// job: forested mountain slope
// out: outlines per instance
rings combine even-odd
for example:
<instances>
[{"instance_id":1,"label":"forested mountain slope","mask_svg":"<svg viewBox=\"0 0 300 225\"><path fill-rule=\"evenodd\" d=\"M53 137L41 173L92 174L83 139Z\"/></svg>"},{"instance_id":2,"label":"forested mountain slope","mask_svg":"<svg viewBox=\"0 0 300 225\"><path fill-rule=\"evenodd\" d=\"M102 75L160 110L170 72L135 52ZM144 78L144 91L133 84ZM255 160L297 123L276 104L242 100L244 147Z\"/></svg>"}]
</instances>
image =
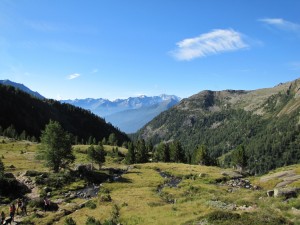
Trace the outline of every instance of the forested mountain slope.
<instances>
[{"instance_id":1,"label":"forested mountain slope","mask_svg":"<svg viewBox=\"0 0 300 225\"><path fill-rule=\"evenodd\" d=\"M281 166L300 162L300 135L299 118L300 96L300 80L296 80L292 82L281 84L273 88L269 88L252 91L237 91L233 90L217 91L203 91L186 99L184 99L176 106L158 116L141 129L136 136L150 141L154 144L164 141L178 140L182 143L189 156L199 144L203 144L207 146L212 157L218 157L223 156L222 164L229 165L230 159L230 153L226 154L237 147L239 145L244 144L248 158L248 168L254 173L263 173L271 169Z\"/></svg>"},{"instance_id":2,"label":"forested mountain slope","mask_svg":"<svg viewBox=\"0 0 300 225\"><path fill-rule=\"evenodd\" d=\"M54 100L41 100L30 95L13 87L4 85L0 85L0 125L4 130L12 124L19 134L24 130L29 135L39 138L42 130L43 130L50 119L57 121L62 125L64 129L76 136L78 141L82 140L86 141L91 137L95 138L98 142L104 138L108 138L111 133L115 133L116 136L120 143L129 140L128 137L110 124L106 123L105 120L97 116L86 110L67 104L63 104Z\"/></svg>"}]
</instances>

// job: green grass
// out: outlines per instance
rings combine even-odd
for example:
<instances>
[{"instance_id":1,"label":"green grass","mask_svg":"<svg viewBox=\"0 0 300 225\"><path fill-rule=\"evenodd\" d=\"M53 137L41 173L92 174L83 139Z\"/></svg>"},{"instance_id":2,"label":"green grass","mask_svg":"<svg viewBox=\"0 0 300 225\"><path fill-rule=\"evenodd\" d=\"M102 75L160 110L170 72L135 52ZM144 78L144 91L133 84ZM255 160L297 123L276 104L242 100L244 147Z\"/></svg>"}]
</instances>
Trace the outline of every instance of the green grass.
<instances>
[{"instance_id":1,"label":"green grass","mask_svg":"<svg viewBox=\"0 0 300 225\"><path fill-rule=\"evenodd\" d=\"M263 189L254 191L240 188L231 193L228 192L228 186L217 183L216 180L222 180L224 169L216 167L209 167L193 165L169 163L148 163L146 164L137 164L118 181L110 183L104 183L100 190L111 197L111 201L100 201L100 195L90 200L86 207L81 208L78 206L87 202L83 199L74 199L59 205L60 209L73 212L67 217L71 217L79 224L85 224L88 217L92 217L103 222L112 216L113 207L117 205L119 209L119 222L124 225L141 224L145 225L150 224L198 224L205 221L212 224L284 224L291 220L295 225L300 225L300 198L284 201L280 198L268 198L265 191L273 188L281 180L276 178L261 183L261 177L249 177L251 183L260 185ZM33 158L38 147L36 143L13 141L5 139L3 144L0 137L0 156L4 156L3 160L7 171L17 174L26 170L49 171L42 162ZM28 207L30 219L37 224L50 224L57 220L57 225L63 225L65 220L62 211L54 212L48 212L41 218L34 217L33 208ZM160 175L158 170L166 172L182 179L177 188L166 187L162 189L161 193L157 193L157 187L166 181ZM85 150L90 146L82 145L75 145L74 150L76 158L75 164L88 163ZM64 186L61 191L77 190L85 186L85 181L79 179ZM123 168L127 167L110 156L107 156L104 166L109 167ZM300 164L278 169L272 173L288 170L294 170L296 174L300 174ZM55 190L51 199L60 199L60 190ZM237 208L244 205L251 206L251 210L242 210ZM236 206L237 210L223 209L224 206ZM0 210L8 211L8 206L0 206ZM289 185L299 187L299 180ZM104 146L107 152L112 150L112 146ZM174 204L167 203L169 199L174 200ZM127 149L118 148L125 154ZM14 164L15 169L8 168Z\"/></svg>"}]
</instances>

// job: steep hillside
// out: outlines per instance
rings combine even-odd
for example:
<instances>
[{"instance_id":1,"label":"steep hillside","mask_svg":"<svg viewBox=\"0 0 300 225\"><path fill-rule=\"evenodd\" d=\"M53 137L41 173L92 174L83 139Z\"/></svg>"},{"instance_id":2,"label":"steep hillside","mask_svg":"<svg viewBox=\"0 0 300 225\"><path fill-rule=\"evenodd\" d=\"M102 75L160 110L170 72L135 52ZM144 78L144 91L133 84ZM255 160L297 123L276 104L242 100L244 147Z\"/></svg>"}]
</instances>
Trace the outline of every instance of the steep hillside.
<instances>
[{"instance_id":1,"label":"steep hillside","mask_svg":"<svg viewBox=\"0 0 300 225\"><path fill-rule=\"evenodd\" d=\"M173 95L147 96L143 96L145 95L137 97L131 97L127 99L119 99L112 101L105 99L100 98L98 99L86 98L88 99L62 100L61 102L70 104L89 110L98 115L104 118L109 122L123 131L127 133L133 133L144 126L148 122L156 116L162 112L168 109L179 102L180 98Z\"/></svg>"},{"instance_id":2,"label":"steep hillside","mask_svg":"<svg viewBox=\"0 0 300 225\"><path fill-rule=\"evenodd\" d=\"M24 85L19 83L13 82L9 80L0 80L0 84L11 86L21 90L22 91L23 91L37 98L41 99L45 99L46 98L39 93L34 91L33 91Z\"/></svg>"},{"instance_id":3,"label":"steep hillside","mask_svg":"<svg viewBox=\"0 0 300 225\"><path fill-rule=\"evenodd\" d=\"M24 130L28 135L38 137L40 136L41 132L50 119L60 122L64 128L75 136L77 136L80 142L83 138L86 142L90 136L95 137L97 141L101 140L105 137L107 138L111 133L115 133L117 138L121 143L124 141L128 141L128 137L117 129L111 125L106 123L105 120L83 109L67 104L63 104L54 100L41 100L15 88L10 86L0 85L0 107L1 105L0 114L0 126L4 129L12 125L13 125L19 134Z\"/></svg>"},{"instance_id":4,"label":"steep hillside","mask_svg":"<svg viewBox=\"0 0 300 225\"><path fill-rule=\"evenodd\" d=\"M205 144L210 150L210 154L215 157L219 157L231 151L241 144L245 145L248 156L248 167L254 173L262 173L274 168L281 166L299 162L300 158L300 130L299 126L300 86L300 79L295 81L279 85L273 88L263 89L252 91L236 91L232 90L220 91L203 91L189 98L183 100L176 106L158 116L137 133L137 137L152 141L155 144L161 141L180 140L184 146L188 156L200 144ZM228 166L229 162L230 154L227 154L222 163Z\"/></svg>"}]
</instances>

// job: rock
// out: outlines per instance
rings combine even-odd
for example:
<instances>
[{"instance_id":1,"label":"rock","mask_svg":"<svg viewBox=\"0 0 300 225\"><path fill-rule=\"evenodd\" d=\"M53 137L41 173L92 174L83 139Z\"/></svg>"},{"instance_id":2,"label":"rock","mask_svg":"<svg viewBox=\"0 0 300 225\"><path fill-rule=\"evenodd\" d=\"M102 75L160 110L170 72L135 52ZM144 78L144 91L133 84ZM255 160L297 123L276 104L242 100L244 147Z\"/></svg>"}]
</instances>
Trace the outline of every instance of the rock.
<instances>
[{"instance_id":1,"label":"rock","mask_svg":"<svg viewBox=\"0 0 300 225\"><path fill-rule=\"evenodd\" d=\"M285 197L287 199L291 198L295 198L297 197L297 193L299 190L299 188L275 188L274 191L274 197Z\"/></svg>"},{"instance_id":2,"label":"rock","mask_svg":"<svg viewBox=\"0 0 300 225\"><path fill-rule=\"evenodd\" d=\"M274 195L274 190L268 190L267 193L268 198L269 197L273 197Z\"/></svg>"}]
</instances>

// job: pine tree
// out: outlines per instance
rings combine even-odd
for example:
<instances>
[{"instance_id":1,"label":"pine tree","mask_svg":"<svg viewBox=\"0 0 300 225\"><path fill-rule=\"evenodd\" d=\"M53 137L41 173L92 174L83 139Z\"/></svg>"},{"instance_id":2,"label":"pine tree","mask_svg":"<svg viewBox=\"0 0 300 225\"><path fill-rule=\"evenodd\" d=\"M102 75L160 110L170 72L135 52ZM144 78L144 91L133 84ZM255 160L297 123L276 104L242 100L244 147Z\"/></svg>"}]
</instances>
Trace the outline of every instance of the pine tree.
<instances>
[{"instance_id":1,"label":"pine tree","mask_svg":"<svg viewBox=\"0 0 300 225\"><path fill-rule=\"evenodd\" d=\"M208 153L207 147L205 145L201 145L197 147L197 148L194 152L194 153L192 157L192 162L195 164L202 165L206 165L208 166L213 164L211 159Z\"/></svg>"},{"instance_id":2,"label":"pine tree","mask_svg":"<svg viewBox=\"0 0 300 225\"><path fill-rule=\"evenodd\" d=\"M98 145L95 145L97 146L92 145L88 148L87 152L88 156L88 158L92 160L92 165L94 161L96 163L99 165L99 169L100 169L102 165L105 161L105 153L104 148L102 144Z\"/></svg>"},{"instance_id":3,"label":"pine tree","mask_svg":"<svg viewBox=\"0 0 300 225\"><path fill-rule=\"evenodd\" d=\"M157 147L155 153L155 159L158 161L166 162L170 162L170 149L168 144L163 142L161 142Z\"/></svg>"},{"instance_id":4,"label":"pine tree","mask_svg":"<svg viewBox=\"0 0 300 225\"><path fill-rule=\"evenodd\" d=\"M128 145L128 153L126 155L125 160L126 164L134 164L136 161L135 151L134 146L132 142L129 142Z\"/></svg>"},{"instance_id":5,"label":"pine tree","mask_svg":"<svg viewBox=\"0 0 300 225\"><path fill-rule=\"evenodd\" d=\"M179 141L175 141L170 144L170 160L173 162L185 162L185 158L184 151L182 147L180 142Z\"/></svg>"},{"instance_id":6,"label":"pine tree","mask_svg":"<svg viewBox=\"0 0 300 225\"><path fill-rule=\"evenodd\" d=\"M72 141L70 135L65 131L63 129L59 123L55 121L51 121L47 124L44 131L42 131L41 140L41 145L38 151L38 156L46 161L46 166L50 167L56 174L62 168L64 168L75 160L75 158L72 152Z\"/></svg>"},{"instance_id":7,"label":"pine tree","mask_svg":"<svg viewBox=\"0 0 300 225\"><path fill-rule=\"evenodd\" d=\"M139 163L144 163L148 162L148 158L147 151L145 143L146 142L142 139L143 140L138 140L136 144L136 162Z\"/></svg>"},{"instance_id":8,"label":"pine tree","mask_svg":"<svg viewBox=\"0 0 300 225\"><path fill-rule=\"evenodd\" d=\"M242 145L240 145L233 151L232 156L232 160L233 164L235 167L241 169L239 170L244 170L246 168L247 164L247 158L244 146Z\"/></svg>"}]
</instances>

